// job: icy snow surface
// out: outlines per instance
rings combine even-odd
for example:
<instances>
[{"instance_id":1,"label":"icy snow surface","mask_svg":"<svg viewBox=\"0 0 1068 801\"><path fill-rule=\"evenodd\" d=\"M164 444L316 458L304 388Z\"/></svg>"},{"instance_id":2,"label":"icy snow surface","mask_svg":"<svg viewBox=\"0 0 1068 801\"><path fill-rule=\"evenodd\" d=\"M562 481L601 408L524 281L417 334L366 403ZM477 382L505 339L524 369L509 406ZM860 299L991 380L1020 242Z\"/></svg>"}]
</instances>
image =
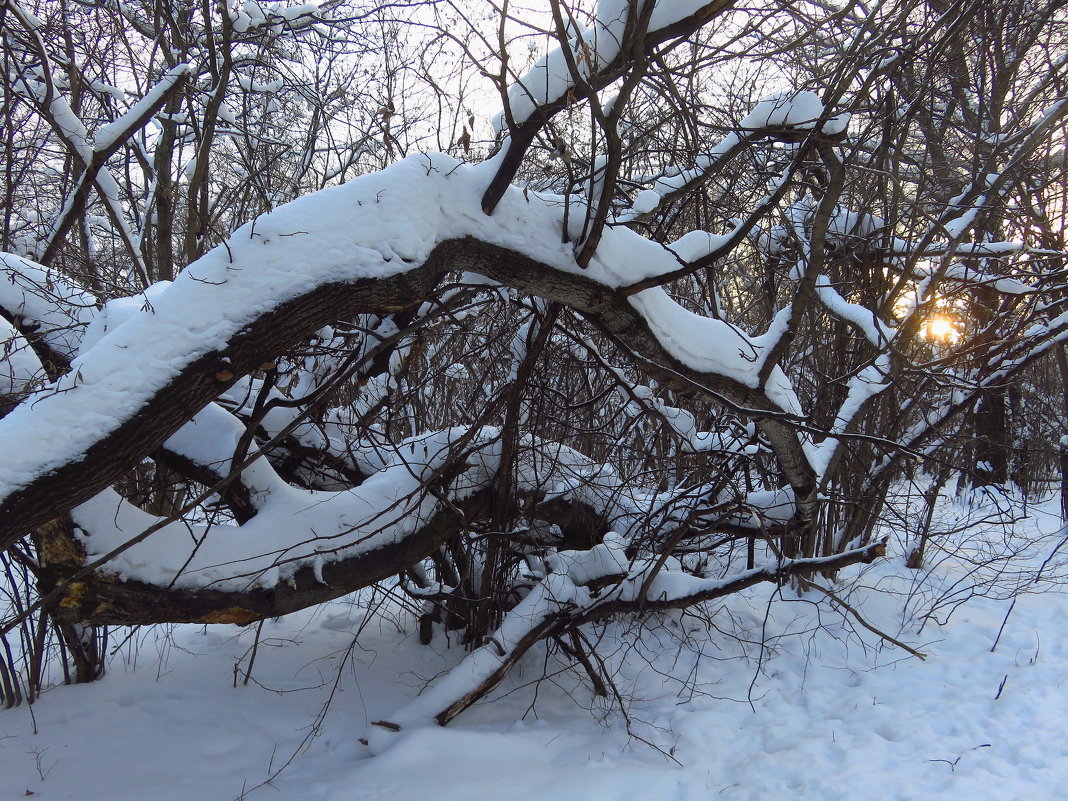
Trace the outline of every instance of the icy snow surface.
<instances>
[{"instance_id":1,"label":"icy snow surface","mask_svg":"<svg viewBox=\"0 0 1068 801\"><path fill-rule=\"evenodd\" d=\"M138 657L126 646L102 683L51 690L33 707L0 711L0 797L54 800L163 801L276 799L280 801L670 801L854 801L871 798L880 801L1024 801L1061 798L1068 769L1068 685L1066 678L1068 601L1060 594L1024 595L1017 603L992 654L1009 602L975 597L944 626L931 623L918 635L916 619L900 623L898 600L966 577L949 569L926 576L905 570L900 555L866 569L862 584L902 593L898 599L862 591L848 597L867 619L930 654L926 663L879 644L870 634L848 635L828 605L813 593L799 600L784 590L765 622L770 585L733 597L715 619L721 628L757 637L764 626L773 650L758 668L758 649L741 659L737 641L687 630L684 617L654 617L636 641L608 625L600 646L622 691L632 693L632 730L664 753L629 736L619 715L602 716L603 705L566 672L535 685L545 666L545 654L535 648L496 693L496 700L467 711L447 728L409 724L375 758L359 740L420 694L427 682L465 655L463 648L444 649L440 630L429 648L418 645L412 619L366 625L364 606L339 603L265 624L250 684L234 686L234 664L243 678L254 631L230 626L179 626L170 635L159 629L140 632ZM338 679L323 725L301 750ZM812 634L817 601L826 632ZM270 785L254 790L294 757ZM1047 532L1060 525L1047 517Z\"/></svg>"}]
</instances>

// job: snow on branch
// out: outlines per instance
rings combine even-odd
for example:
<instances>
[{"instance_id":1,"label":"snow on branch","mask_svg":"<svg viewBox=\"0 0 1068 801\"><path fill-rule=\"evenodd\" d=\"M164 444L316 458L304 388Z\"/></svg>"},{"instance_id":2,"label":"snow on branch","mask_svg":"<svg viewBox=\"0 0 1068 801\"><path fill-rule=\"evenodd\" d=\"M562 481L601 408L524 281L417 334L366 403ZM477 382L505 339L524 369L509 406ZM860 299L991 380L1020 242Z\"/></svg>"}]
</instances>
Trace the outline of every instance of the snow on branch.
<instances>
[{"instance_id":1,"label":"snow on branch","mask_svg":"<svg viewBox=\"0 0 1068 801\"><path fill-rule=\"evenodd\" d=\"M814 142L840 139L845 133L850 116L845 112L832 116L814 93L789 91L775 94L758 102L733 130L705 154L701 155L693 169L675 169L672 174L657 178L652 187L639 193L631 207L620 215L618 222L631 222L642 219L665 201L692 191L721 171L729 161L762 139L771 138L793 143L808 142L796 151L784 170L768 179L766 194L743 219L736 219L729 233L715 235L704 231L690 231L670 246L682 264L669 272L644 277L624 289L625 293L633 293L664 284L708 266L731 252L758 227L761 220L774 210L793 187L792 179L807 157L809 148Z\"/></svg>"},{"instance_id":2,"label":"snow on branch","mask_svg":"<svg viewBox=\"0 0 1068 801\"><path fill-rule=\"evenodd\" d=\"M189 77L192 71L191 65L183 63L168 70L154 86L132 105L123 115L98 129L93 138L93 150L95 154L100 154L106 158L125 142L134 133L144 127L172 94L176 92Z\"/></svg>"},{"instance_id":3,"label":"snow on branch","mask_svg":"<svg viewBox=\"0 0 1068 801\"><path fill-rule=\"evenodd\" d=\"M47 265L55 258L67 233L85 207L91 190L95 187L116 230L120 231L130 255L138 266L143 283L147 285L148 279L141 254L134 244L136 237L127 222L120 203L118 184L106 165L108 159L154 116L167 101L186 84L191 72L190 64L179 64L169 70L152 89L123 115L100 130L96 141L91 142L84 126L64 96L55 91L51 91L51 102L41 105L42 114L74 157L80 162L81 171L52 224L48 239L42 244L40 260Z\"/></svg>"},{"instance_id":4,"label":"snow on branch","mask_svg":"<svg viewBox=\"0 0 1068 801\"><path fill-rule=\"evenodd\" d=\"M508 109L512 125L519 126L528 121L536 111L556 103L574 89L578 81L588 82L597 74L609 71L617 61L627 57L625 49L629 37L637 36L640 19L648 6L640 0L600 0L590 27L577 31L566 45L553 49L512 84L508 91ZM645 35L651 43L679 35L672 29L691 20L697 28L729 4L696 0L662 0L653 4L646 21ZM504 113L495 117L494 124L500 134L504 132L506 120ZM578 74L568 66L569 59L578 66Z\"/></svg>"},{"instance_id":5,"label":"snow on branch","mask_svg":"<svg viewBox=\"0 0 1068 801\"><path fill-rule=\"evenodd\" d=\"M486 487L495 470L496 437L492 431L471 433L463 429L451 429L409 441L399 448L395 461L353 489L337 492L302 490L283 482L261 458L243 471L243 477L256 499L257 513L245 524L166 522L135 507L112 490L106 490L71 512L74 521L86 534L83 543L90 559L112 551L151 527L156 530L150 539L128 548L109 562L107 570L121 577L155 585L239 591L258 586L268 588L290 580L295 573L308 565L342 561L401 541L424 528L441 509L443 500L427 490L451 469L462 472L449 483L449 499L456 504ZM198 431L197 441L219 434L219 453L232 450L244 427L231 425L227 431L218 419L210 431ZM210 425L217 412L192 423L200 428ZM473 449L463 447L473 439ZM469 462L465 468L452 467Z\"/></svg>"},{"instance_id":6,"label":"snow on branch","mask_svg":"<svg viewBox=\"0 0 1068 801\"><path fill-rule=\"evenodd\" d=\"M449 429L410 439L393 449L394 460L355 488L333 492L302 490L283 482L261 457L242 467L241 480L254 501L254 515L239 525L221 522L208 523L149 515L109 489L72 511L76 549L86 565L60 583L55 596L68 619L97 624L141 624L155 622L246 622L285 613L334 598L411 567L465 527L464 522L486 513L502 455L500 431L487 427L479 429ZM736 513L738 502L717 497L718 489L699 486L675 493L650 493L624 485L610 465L599 465L566 446L523 437L516 458L512 505L520 498L533 499L525 513L550 522L572 509L617 531L589 550L549 553L544 562L555 573L566 572L576 583L591 587L620 582L629 571L623 550L661 548L656 542L682 542L685 535L701 536L708 526L728 533L748 525ZM230 452L242 429L217 406L209 406L166 447L219 471L210 458ZM754 493L746 501L746 515L766 518L790 514L791 503L780 493ZM641 574L660 593L662 585L651 581L650 561ZM215 487L223 486L231 477L221 477Z\"/></svg>"},{"instance_id":7,"label":"snow on branch","mask_svg":"<svg viewBox=\"0 0 1068 801\"><path fill-rule=\"evenodd\" d=\"M42 363L21 333L2 316L0 316L0 415L6 413L12 404L12 400L30 391L36 383L44 380L44 369Z\"/></svg>"},{"instance_id":8,"label":"snow on branch","mask_svg":"<svg viewBox=\"0 0 1068 801\"><path fill-rule=\"evenodd\" d=\"M482 645L420 695L385 720L377 722L370 744L373 751L382 752L392 743L392 734L405 728L435 723L445 725L499 685L508 671L536 642L589 622L615 614L682 608L729 595L762 582L782 582L792 577L840 569L857 563L870 563L885 554L886 542L882 540L829 557L779 560L721 579L703 579L678 571L661 571L641 595L650 563L642 561L629 566L620 553L561 554L557 563L564 571L550 573L507 615L499 628ZM607 577L613 582L603 593L589 588Z\"/></svg>"},{"instance_id":9,"label":"snow on branch","mask_svg":"<svg viewBox=\"0 0 1068 801\"><path fill-rule=\"evenodd\" d=\"M628 68L639 54L643 57L669 49L733 6L733 0L666 0L650 8L637 0L602 0L597 9L592 27L577 33L573 40L551 51L508 90L508 109L495 125L503 133L507 121L508 135L497 163L497 169L482 195L481 208L487 214L492 214L512 181L537 133L554 115L567 108L578 81L591 93L606 88ZM569 67L569 62L578 65L577 73Z\"/></svg>"},{"instance_id":10,"label":"snow on branch","mask_svg":"<svg viewBox=\"0 0 1068 801\"><path fill-rule=\"evenodd\" d=\"M45 267L15 254L0 252L0 314L18 322L20 327L28 328L56 355L68 362L73 358L80 344L86 328L95 316L98 301L93 295L75 284L70 278L58 270Z\"/></svg>"},{"instance_id":11,"label":"snow on branch","mask_svg":"<svg viewBox=\"0 0 1068 801\"><path fill-rule=\"evenodd\" d=\"M661 378L763 418L765 427L801 411L782 371L763 390L757 386L763 344L726 323L688 312L657 287L623 300L611 289L676 262L670 251L624 228L610 229L586 271L576 266L571 249L561 243L561 208L554 198L512 190L492 219L480 213L477 200L494 163L465 167L442 155L411 157L387 170L298 200L242 227L226 243L188 267L151 305L108 333L73 361L71 372L15 410L0 425L0 531L6 541L55 514L59 494L71 505L85 502L117 478L121 469L154 449L241 376L342 316L369 311L391 312L422 301L445 270L464 269L571 306L629 345ZM793 455L786 460L804 473L804 456L794 436L782 425L774 442Z\"/></svg>"}]
</instances>

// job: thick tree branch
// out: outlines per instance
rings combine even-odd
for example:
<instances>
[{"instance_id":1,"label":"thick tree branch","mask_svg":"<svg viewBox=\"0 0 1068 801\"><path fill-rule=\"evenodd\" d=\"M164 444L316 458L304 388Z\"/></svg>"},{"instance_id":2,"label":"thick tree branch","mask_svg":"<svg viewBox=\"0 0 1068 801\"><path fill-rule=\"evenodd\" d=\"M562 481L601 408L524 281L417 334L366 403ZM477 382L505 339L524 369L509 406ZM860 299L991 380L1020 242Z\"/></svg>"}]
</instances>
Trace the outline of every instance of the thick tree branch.
<instances>
[{"instance_id":1,"label":"thick tree branch","mask_svg":"<svg viewBox=\"0 0 1068 801\"><path fill-rule=\"evenodd\" d=\"M7 493L0 502L0 547L6 547L29 531L90 498L120 478L123 472L149 455L202 408L240 378L300 342L325 325L361 313L391 313L424 301L447 269L479 273L510 286L570 306L627 347L657 379L690 394L727 404L759 419L783 461L785 473L799 489L811 482L804 453L787 415L759 391L725 375L701 372L681 363L662 346L639 311L613 290L584 276L558 270L516 252L469 237L442 241L421 266L385 278L361 278L346 284L325 283L256 317L219 349L195 358L111 431L101 431L81 454L50 470L26 477L26 485ZM47 404L48 398L36 398L35 404Z\"/></svg>"},{"instance_id":2,"label":"thick tree branch","mask_svg":"<svg viewBox=\"0 0 1068 801\"><path fill-rule=\"evenodd\" d=\"M485 503L488 493L482 493L465 502L461 507L444 506L419 530L356 556L323 564L318 572L311 566L300 567L290 579L269 588L254 586L238 590L222 590L210 588L163 587L138 581L126 581L102 570L87 570L58 585L56 617L89 625L141 625L165 622L222 623L246 624L265 618L279 616L338 598L400 572L427 557L447 539L459 532L466 518L464 511L472 513Z\"/></svg>"},{"instance_id":3,"label":"thick tree branch","mask_svg":"<svg viewBox=\"0 0 1068 801\"><path fill-rule=\"evenodd\" d=\"M599 597L579 604L566 596L567 580L553 582L566 592L558 598L546 585L532 592L531 597L539 597L537 605L544 610L533 619L522 617L530 612L521 605L510 613L498 634L507 630L515 637L508 645L502 645L503 635L491 637L489 642L474 652L454 671L461 677L454 683L441 683L397 713L393 721L381 721L377 725L396 732L405 725L431 717L440 725L445 725L498 686L510 670L534 644L546 638L560 635L587 623L610 616L688 607L736 593L762 582L784 583L792 578L830 570L838 570L853 564L869 563L885 555L886 541L882 540L835 556L778 561L719 581L698 582L695 592L661 597L622 597L613 589L605 589ZM642 585L643 576L615 576L618 589L628 584ZM453 697L443 697L454 689Z\"/></svg>"}]
</instances>

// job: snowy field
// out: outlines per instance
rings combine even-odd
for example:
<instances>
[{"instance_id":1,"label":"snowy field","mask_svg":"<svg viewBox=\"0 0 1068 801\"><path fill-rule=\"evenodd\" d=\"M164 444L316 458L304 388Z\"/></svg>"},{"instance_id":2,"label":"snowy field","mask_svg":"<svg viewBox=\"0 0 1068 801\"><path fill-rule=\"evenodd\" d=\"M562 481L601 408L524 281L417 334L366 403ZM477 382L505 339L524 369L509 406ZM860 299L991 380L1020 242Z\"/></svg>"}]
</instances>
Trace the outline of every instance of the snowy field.
<instances>
[{"instance_id":1,"label":"snowy field","mask_svg":"<svg viewBox=\"0 0 1068 801\"><path fill-rule=\"evenodd\" d=\"M593 632L627 702L628 723L616 705L593 696L573 674L543 652L529 654L492 701L469 710L447 728L422 728L393 734L375 757L364 743L371 722L387 717L462 655L445 649L440 631L432 647L419 646L411 619L400 614L367 622L365 598L266 623L247 686L243 681L255 632L234 627L179 627L135 633L118 652L108 677L96 685L52 689L36 705L0 712L0 798L202 801L237 799L422 801L692 799L956 799L1061 799L1068 772L1068 645L1068 598L1057 592L1021 595L1010 612L1010 600L978 596L955 608L947 602L920 629L921 615L939 595L960 598L981 574L966 576L951 559L928 575L906 570L900 554L865 569L848 601L868 621L928 655L922 662L842 617L823 596L764 586L709 608L711 635L692 617L657 617L629 636L613 625ZM1049 507L1033 509L1017 532L1045 531L1045 556L1056 544L1060 525Z\"/></svg>"}]
</instances>

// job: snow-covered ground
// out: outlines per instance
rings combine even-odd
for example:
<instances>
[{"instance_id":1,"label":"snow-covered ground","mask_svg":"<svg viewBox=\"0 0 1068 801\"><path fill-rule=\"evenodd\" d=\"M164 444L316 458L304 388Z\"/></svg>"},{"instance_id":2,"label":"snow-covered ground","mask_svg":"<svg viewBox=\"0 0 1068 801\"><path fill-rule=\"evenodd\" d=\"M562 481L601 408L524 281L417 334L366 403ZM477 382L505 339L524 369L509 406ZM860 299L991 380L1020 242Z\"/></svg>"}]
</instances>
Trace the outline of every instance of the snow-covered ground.
<instances>
[{"instance_id":1,"label":"snow-covered ground","mask_svg":"<svg viewBox=\"0 0 1068 801\"><path fill-rule=\"evenodd\" d=\"M1056 592L1020 595L992 652L1011 602L980 596L957 608L946 625L930 620L919 633L915 616L902 623L901 606L917 612L962 575L947 561L923 585L898 555L866 569L849 599L866 620L929 654L924 662L845 622L819 594L760 587L710 609L716 629L707 635L692 618L658 617L630 636L613 626L603 629L599 647L628 701L629 724L542 652L529 655L491 702L472 708L448 727L404 730L376 757L361 743L371 722L387 717L463 654L443 649L440 631L432 648L419 646L409 617L366 619L366 603L344 602L265 624L249 684L242 684L255 631L232 627L185 627L136 633L119 651L107 679L91 686L57 687L32 706L0 712L0 798L176 801L247 799L477 801L481 799L657 799L959 799L997 801L1063 797L1062 783L1068 779L1068 649L1061 636L1068 628L1068 598ZM1046 506L1018 526L1044 528L1055 545L1059 523Z\"/></svg>"}]
</instances>

